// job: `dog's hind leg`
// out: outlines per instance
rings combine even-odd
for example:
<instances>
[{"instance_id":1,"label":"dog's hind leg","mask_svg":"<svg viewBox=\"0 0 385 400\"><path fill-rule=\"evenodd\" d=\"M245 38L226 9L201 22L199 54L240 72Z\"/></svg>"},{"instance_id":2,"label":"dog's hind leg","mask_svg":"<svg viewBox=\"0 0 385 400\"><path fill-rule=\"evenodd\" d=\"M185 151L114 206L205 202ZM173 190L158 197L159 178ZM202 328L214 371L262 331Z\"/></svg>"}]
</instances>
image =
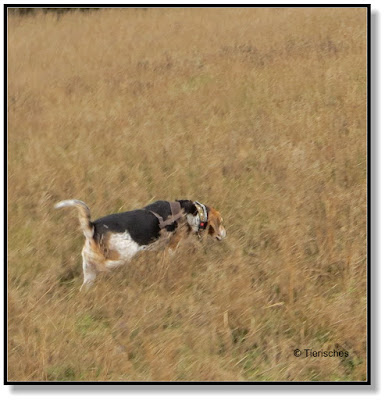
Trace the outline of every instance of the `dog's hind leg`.
<instances>
[{"instance_id":1,"label":"dog's hind leg","mask_svg":"<svg viewBox=\"0 0 385 400\"><path fill-rule=\"evenodd\" d=\"M106 260L105 265L106 271L109 272L114 269L122 266L126 262L119 260ZM127 261L129 261L128 259Z\"/></svg>"},{"instance_id":2,"label":"dog's hind leg","mask_svg":"<svg viewBox=\"0 0 385 400\"><path fill-rule=\"evenodd\" d=\"M97 275L97 271L96 269L91 263L87 262L87 261L83 254L83 274L84 276L83 283L80 289L82 291L83 287L88 288L92 285L95 280Z\"/></svg>"}]
</instances>

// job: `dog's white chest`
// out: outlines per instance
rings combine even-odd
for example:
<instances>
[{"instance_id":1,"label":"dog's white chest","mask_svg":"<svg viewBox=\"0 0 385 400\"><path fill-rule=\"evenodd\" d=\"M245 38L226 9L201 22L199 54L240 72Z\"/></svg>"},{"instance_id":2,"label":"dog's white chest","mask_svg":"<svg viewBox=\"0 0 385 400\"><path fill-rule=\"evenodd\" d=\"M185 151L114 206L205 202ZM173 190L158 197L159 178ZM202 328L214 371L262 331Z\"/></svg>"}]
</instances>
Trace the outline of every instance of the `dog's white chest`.
<instances>
[{"instance_id":1,"label":"dog's white chest","mask_svg":"<svg viewBox=\"0 0 385 400\"><path fill-rule=\"evenodd\" d=\"M122 260L128 260L132 258L138 251L142 250L142 246L141 246L131 238L130 234L127 231L122 233L114 233L110 235L109 242L109 248L118 252Z\"/></svg>"}]
</instances>

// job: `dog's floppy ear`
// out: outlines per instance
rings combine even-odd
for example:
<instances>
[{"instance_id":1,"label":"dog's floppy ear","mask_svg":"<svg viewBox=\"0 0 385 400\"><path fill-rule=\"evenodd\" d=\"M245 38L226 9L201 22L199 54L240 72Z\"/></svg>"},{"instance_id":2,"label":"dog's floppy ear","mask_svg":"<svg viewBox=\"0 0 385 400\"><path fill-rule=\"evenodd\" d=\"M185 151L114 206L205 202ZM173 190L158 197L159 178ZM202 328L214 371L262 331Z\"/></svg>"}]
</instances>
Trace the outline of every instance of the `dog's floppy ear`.
<instances>
[{"instance_id":1,"label":"dog's floppy ear","mask_svg":"<svg viewBox=\"0 0 385 400\"><path fill-rule=\"evenodd\" d=\"M182 208L184 209L187 214L191 214L195 216L198 212L198 211L194 203L190 200L175 200L180 203Z\"/></svg>"}]
</instances>

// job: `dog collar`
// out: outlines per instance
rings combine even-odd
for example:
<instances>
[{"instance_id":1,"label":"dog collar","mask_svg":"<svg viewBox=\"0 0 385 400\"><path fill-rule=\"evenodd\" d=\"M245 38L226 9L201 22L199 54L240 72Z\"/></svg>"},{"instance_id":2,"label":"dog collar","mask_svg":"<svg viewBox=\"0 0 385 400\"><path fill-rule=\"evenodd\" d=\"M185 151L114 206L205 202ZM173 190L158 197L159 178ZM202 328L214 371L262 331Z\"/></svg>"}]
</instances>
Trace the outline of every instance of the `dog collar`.
<instances>
[{"instance_id":1,"label":"dog collar","mask_svg":"<svg viewBox=\"0 0 385 400\"><path fill-rule=\"evenodd\" d=\"M203 230L207 227L208 219L208 212L207 207L203 204L197 201L195 201L194 204L198 210L199 220L198 230Z\"/></svg>"}]
</instances>

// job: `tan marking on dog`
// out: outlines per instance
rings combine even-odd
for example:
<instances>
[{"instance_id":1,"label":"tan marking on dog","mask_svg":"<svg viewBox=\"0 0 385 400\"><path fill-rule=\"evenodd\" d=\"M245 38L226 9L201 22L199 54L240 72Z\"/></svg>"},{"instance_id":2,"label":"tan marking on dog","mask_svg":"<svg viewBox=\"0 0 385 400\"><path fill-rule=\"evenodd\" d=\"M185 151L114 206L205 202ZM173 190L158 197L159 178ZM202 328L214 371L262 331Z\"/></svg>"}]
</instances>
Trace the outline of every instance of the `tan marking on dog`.
<instances>
[{"instance_id":1,"label":"tan marking on dog","mask_svg":"<svg viewBox=\"0 0 385 400\"><path fill-rule=\"evenodd\" d=\"M208 219L208 225L207 229L208 235L209 235L216 238L216 239L221 240L225 238L226 236L226 230L223 224L223 219L218 211L213 208L210 208Z\"/></svg>"},{"instance_id":2,"label":"tan marking on dog","mask_svg":"<svg viewBox=\"0 0 385 400\"><path fill-rule=\"evenodd\" d=\"M167 247L172 251L174 251L178 246L181 241L188 237L189 233L191 230L190 226L188 224L186 220L183 224L180 224L174 233L169 240Z\"/></svg>"},{"instance_id":3,"label":"tan marking on dog","mask_svg":"<svg viewBox=\"0 0 385 400\"><path fill-rule=\"evenodd\" d=\"M106 259L111 260L120 260L121 258L120 254L117 250L113 249L110 243L112 235L111 231L106 233L107 234L101 235L103 236L99 239L98 244L100 248L100 250Z\"/></svg>"}]
</instances>

